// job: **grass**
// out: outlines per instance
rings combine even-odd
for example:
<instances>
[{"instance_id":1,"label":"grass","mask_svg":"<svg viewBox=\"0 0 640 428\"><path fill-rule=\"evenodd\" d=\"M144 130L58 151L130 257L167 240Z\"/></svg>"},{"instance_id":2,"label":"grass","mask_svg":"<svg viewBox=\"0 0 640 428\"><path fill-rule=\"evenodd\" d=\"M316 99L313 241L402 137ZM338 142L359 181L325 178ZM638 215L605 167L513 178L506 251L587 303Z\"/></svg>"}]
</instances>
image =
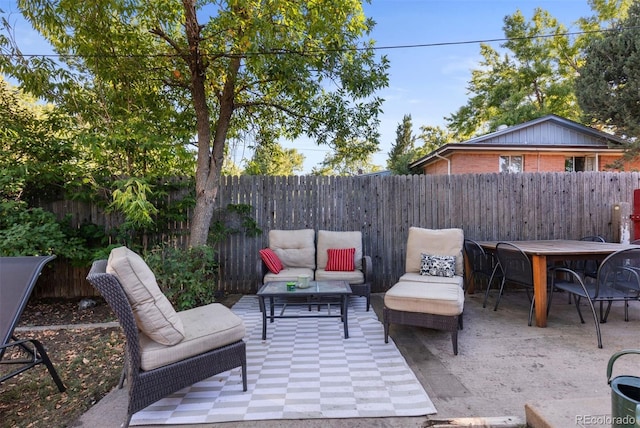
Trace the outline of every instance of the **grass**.
<instances>
[{"instance_id":1,"label":"grass","mask_svg":"<svg viewBox=\"0 0 640 428\"><path fill-rule=\"evenodd\" d=\"M45 366L41 364L0 384L0 427L50 428L71 426L80 416L116 386L123 366L123 352L124 338L119 328L64 329L20 332L19 338L36 338L42 342L67 390L60 393ZM0 374L7 373L10 366L1 365Z\"/></svg>"}]
</instances>

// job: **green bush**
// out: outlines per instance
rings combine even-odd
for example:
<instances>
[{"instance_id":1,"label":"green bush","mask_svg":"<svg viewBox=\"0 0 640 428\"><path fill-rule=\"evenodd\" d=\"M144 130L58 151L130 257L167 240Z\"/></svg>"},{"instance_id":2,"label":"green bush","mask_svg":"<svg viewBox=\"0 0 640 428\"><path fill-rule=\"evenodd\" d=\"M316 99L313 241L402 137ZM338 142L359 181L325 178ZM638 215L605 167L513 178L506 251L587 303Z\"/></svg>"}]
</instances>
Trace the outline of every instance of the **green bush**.
<instances>
[{"instance_id":1,"label":"green bush","mask_svg":"<svg viewBox=\"0 0 640 428\"><path fill-rule=\"evenodd\" d=\"M1 200L0 205L0 256L31 256L53 254L64 257L71 258L82 249L82 243L77 239L66 235L61 225L56 219L53 213L44 210L40 208L29 208L26 203L18 201Z\"/></svg>"},{"instance_id":2,"label":"green bush","mask_svg":"<svg viewBox=\"0 0 640 428\"><path fill-rule=\"evenodd\" d=\"M108 244L104 228L91 224L84 224L76 228L69 227L69 217L58 222L54 214L41 208L30 208L24 201L0 200L0 256L31 256L53 254L68 260L75 266L88 266L93 259L100 258L99 255L103 255ZM110 248L107 248L106 256Z\"/></svg>"},{"instance_id":3,"label":"green bush","mask_svg":"<svg viewBox=\"0 0 640 428\"><path fill-rule=\"evenodd\" d=\"M154 249L145 255L145 260L150 268L154 273L159 286L168 299L178 311L208 304L215 301L216 282L218 277L219 267L214 250L208 246L195 247L186 250L178 249L165 245Z\"/></svg>"}]
</instances>

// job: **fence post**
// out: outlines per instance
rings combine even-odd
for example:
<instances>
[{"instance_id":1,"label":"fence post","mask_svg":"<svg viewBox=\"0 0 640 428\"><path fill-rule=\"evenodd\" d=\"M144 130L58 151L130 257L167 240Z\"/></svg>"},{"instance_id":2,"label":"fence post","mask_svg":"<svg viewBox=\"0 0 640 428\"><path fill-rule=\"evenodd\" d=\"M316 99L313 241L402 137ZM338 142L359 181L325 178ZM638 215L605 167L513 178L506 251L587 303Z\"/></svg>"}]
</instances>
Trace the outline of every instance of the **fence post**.
<instances>
[{"instance_id":1,"label":"fence post","mask_svg":"<svg viewBox=\"0 0 640 428\"><path fill-rule=\"evenodd\" d=\"M631 222L630 218L631 210L631 204L627 202L620 202L613 205L613 211L612 220L614 237L613 238L613 242L629 243L631 235Z\"/></svg>"}]
</instances>

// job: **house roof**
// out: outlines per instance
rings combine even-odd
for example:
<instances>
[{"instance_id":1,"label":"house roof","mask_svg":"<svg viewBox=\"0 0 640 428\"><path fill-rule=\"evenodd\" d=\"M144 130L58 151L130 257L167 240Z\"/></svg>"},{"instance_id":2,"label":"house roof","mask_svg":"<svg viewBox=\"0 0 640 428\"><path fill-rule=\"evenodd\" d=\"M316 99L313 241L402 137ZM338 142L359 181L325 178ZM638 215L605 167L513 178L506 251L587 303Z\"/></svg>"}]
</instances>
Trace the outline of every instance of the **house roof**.
<instances>
[{"instance_id":1,"label":"house roof","mask_svg":"<svg viewBox=\"0 0 640 428\"><path fill-rule=\"evenodd\" d=\"M540 152L566 151L579 152L583 151L616 152L622 151L627 143L620 138L556 115L551 114L522 124L506 127L502 127L498 130L460 143L450 143L442 146L410 164L409 168L419 168L440 158L449 156L458 151L498 151L502 152L515 150L521 152L533 151Z\"/></svg>"}]
</instances>

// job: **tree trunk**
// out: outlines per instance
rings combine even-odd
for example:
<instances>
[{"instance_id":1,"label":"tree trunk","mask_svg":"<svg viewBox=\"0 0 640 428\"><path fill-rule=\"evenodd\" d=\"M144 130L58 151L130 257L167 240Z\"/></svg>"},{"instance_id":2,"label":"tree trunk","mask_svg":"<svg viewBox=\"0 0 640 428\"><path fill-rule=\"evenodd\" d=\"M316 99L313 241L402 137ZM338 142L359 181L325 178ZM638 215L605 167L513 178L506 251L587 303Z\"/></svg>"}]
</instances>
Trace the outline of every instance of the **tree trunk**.
<instances>
[{"instance_id":1,"label":"tree trunk","mask_svg":"<svg viewBox=\"0 0 640 428\"><path fill-rule=\"evenodd\" d=\"M219 97L220 109L212 145L211 140L211 128L205 88L205 62L199 49L200 35L200 27L197 20L194 0L182 0L185 7L185 23L187 38L189 46L189 65L191 73L191 88L196 116L198 147L196 175L196 204L192 218L189 243L190 247L206 245L211 221L213 217L214 205L219 187L224 155L224 148L229 127L234 108L234 101L235 81L240 65L240 58L236 57L230 60L227 76L223 90Z\"/></svg>"}]
</instances>

